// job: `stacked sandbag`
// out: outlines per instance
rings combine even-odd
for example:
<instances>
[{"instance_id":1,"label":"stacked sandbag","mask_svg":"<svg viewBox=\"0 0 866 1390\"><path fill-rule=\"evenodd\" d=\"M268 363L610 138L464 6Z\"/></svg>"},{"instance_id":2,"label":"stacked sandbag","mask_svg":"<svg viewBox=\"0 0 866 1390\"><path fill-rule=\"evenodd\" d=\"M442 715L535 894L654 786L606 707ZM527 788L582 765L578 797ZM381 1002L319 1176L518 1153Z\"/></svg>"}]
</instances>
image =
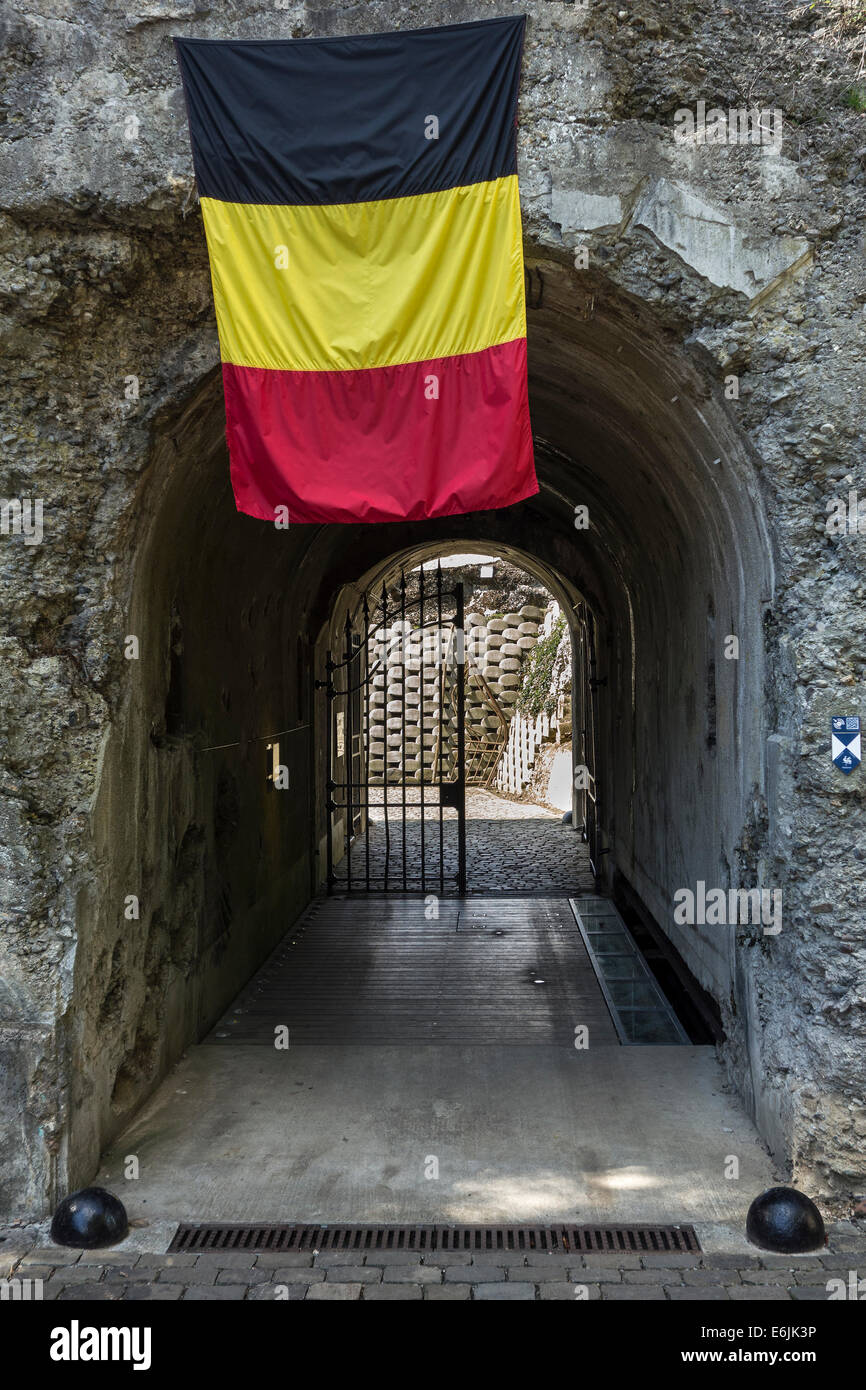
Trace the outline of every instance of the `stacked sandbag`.
<instances>
[{"instance_id":1,"label":"stacked sandbag","mask_svg":"<svg viewBox=\"0 0 866 1390\"><path fill-rule=\"evenodd\" d=\"M437 746L440 724L440 691L442 651L428 629L425 634L399 619L376 631L370 643L370 665L373 672L369 689L369 775L371 781L422 781L436 781L440 774ZM537 642L543 610L528 603L519 610L492 617L473 610L465 619L467 667L465 694L465 721L467 732L492 746L501 739L503 728L484 687L472 674L480 672L506 719L511 717L519 695L522 664ZM456 761L456 721L450 689L446 686L441 745L442 774L447 777L454 769Z\"/></svg>"},{"instance_id":2,"label":"stacked sandbag","mask_svg":"<svg viewBox=\"0 0 866 1390\"><path fill-rule=\"evenodd\" d=\"M543 616L542 610L534 605L524 605L520 610L489 617L477 612L469 613L467 621L468 633L467 648L470 660L466 697L466 713L467 727L477 737L492 744L498 741L502 732L501 722L491 706L484 686L472 677L473 672L480 672L506 719L510 719L518 698L521 682L521 668L527 654L536 645L539 621Z\"/></svg>"},{"instance_id":3,"label":"stacked sandbag","mask_svg":"<svg viewBox=\"0 0 866 1390\"><path fill-rule=\"evenodd\" d=\"M369 734L369 781L422 781L429 782L439 776L441 755L442 774L447 776L456 761L456 720L446 692L444 717L440 720L440 670L435 636L412 629L408 621L397 620L386 628L377 629L370 643L370 669L374 672L370 681L368 702ZM443 746L437 753L441 721ZM426 642L422 659L422 637Z\"/></svg>"}]
</instances>

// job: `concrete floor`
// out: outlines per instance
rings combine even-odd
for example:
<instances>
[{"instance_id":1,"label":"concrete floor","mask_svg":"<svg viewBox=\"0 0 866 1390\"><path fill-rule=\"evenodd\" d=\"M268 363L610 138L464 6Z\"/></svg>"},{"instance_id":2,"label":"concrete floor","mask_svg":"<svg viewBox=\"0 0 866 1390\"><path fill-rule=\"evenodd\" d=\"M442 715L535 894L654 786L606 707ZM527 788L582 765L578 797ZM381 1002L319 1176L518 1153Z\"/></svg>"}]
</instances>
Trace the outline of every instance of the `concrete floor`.
<instances>
[{"instance_id":1,"label":"concrete floor","mask_svg":"<svg viewBox=\"0 0 866 1390\"><path fill-rule=\"evenodd\" d=\"M726 1093L713 1049L700 1047L604 1047L580 1053L569 1047L308 1046L286 1051L228 1044L193 1048L105 1158L97 1180L122 1195L131 1215L156 1223L176 1221L388 1221L507 1222L558 1220L619 1222L692 1221L740 1228L752 1197L774 1180L769 1160L736 1099ZM123 1178L124 1160L132 1153L140 1159L139 1180ZM724 1178L727 1155L739 1157L739 1181ZM424 1177L431 1156L438 1160L439 1178Z\"/></svg>"},{"instance_id":2,"label":"concrete floor","mask_svg":"<svg viewBox=\"0 0 866 1390\"><path fill-rule=\"evenodd\" d=\"M175 1221L293 1222L691 1222L742 1229L748 1204L773 1178L771 1165L737 1098L728 1093L712 1047L620 1046L568 903L551 898L442 900L438 920L426 921L422 899L361 897L316 901L202 1045L193 1048L105 1157L97 1181L121 1195L131 1213L162 1233ZM589 1048L573 1047L574 1023L589 1021ZM290 1047L274 1048L274 1026L288 1026ZM724 1177L729 1155L739 1158L739 1180ZM131 1154L139 1158L138 1180L123 1177Z\"/></svg>"}]
</instances>

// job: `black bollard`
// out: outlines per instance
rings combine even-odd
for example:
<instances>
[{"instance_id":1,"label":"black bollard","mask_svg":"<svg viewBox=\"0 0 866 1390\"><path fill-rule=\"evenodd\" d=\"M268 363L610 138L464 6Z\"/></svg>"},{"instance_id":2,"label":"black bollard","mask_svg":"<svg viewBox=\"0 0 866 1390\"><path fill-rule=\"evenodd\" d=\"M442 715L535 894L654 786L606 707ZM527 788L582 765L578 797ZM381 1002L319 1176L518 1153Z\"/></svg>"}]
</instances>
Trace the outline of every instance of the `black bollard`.
<instances>
[{"instance_id":1,"label":"black bollard","mask_svg":"<svg viewBox=\"0 0 866 1390\"><path fill-rule=\"evenodd\" d=\"M747 1214L746 1233L750 1242L763 1249L784 1254L807 1253L822 1247L826 1239L823 1221L817 1206L804 1194L793 1188L779 1186L768 1189L753 1201Z\"/></svg>"},{"instance_id":2,"label":"black bollard","mask_svg":"<svg viewBox=\"0 0 866 1390\"><path fill-rule=\"evenodd\" d=\"M55 1244L82 1249L97 1249L117 1244L127 1236L129 1228L126 1210L118 1198L103 1188L89 1187L65 1197L57 1207L51 1225L51 1239Z\"/></svg>"}]
</instances>

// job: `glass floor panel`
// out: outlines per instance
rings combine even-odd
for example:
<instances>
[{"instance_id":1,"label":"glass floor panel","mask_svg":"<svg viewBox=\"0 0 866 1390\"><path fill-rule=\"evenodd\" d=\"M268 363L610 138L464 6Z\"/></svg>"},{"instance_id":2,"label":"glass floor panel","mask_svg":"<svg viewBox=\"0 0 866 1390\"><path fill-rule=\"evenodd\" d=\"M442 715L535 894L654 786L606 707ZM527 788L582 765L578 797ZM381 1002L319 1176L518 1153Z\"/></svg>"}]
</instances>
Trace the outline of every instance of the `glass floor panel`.
<instances>
[{"instance_id":1,"label":"glass floor panel","mask_svg":"<svg viewBox=\"0 0 866 1390\"><path fill-rule=\"evenodd\" d=\"M570 899L571 907L622 1045L654 1045L689 1044L689 1038L657 982L626 925L611 901L600 897Z\"/></svg>"},{"instance_id":2,"label":"glass floor panel","mask_svg":"<svg viewBox=\"0 0 866 1390\"><path fill-rule=\"evenodd\" d=\"M616 935L590 936L589 938L593 951L600 956L628 956L634 954L634 949L631 942L620 932Z\"/></svg>"},{"instance_id":3,"label":"glass floor panel","mask_svg":"<svg viewBox=\"0 0 866 1390\"><path fill-rule=\"evenodd\" d=\"M608 979L607 986L611 998L621 1013L625 1009L657 1009L662 1007L658 989L655 983L642 978L629 980L615 979Z\"/></svg>"},{"instance_id":4,"label":"glass floor panel","mask_svg":"<svg viewBox=\"0 0 866 1390\"><path fill-rule=\"evenodd\" d=\"M631 1045L675 1045L682 1042L681 1030L673 1022L667 1010L658 1009L654 1010L623 1010L620 1016Z\"/></svg>"},{"instance_id":5,"label":"glass floor panel","mask_svg":"<svg viewBox=\"0 0 866 1390\"><path fill-rule=\"evenodd\" d=\"M604 956L604 973L606 981L624 980L629 981L645 978L643 967L635 954L615 956Z\"/></svg>"},{"instance_id":6,"label":"glass floor panel","mask_svg":"<svg viewBox=\"0 0 866 1390\"><path fill-rule=\"evenodd\" d=\"M609 914L588 918L586 922L586 930L591 936L622 932L622 922L620 918Z\"/></svg>"}]
</instances>

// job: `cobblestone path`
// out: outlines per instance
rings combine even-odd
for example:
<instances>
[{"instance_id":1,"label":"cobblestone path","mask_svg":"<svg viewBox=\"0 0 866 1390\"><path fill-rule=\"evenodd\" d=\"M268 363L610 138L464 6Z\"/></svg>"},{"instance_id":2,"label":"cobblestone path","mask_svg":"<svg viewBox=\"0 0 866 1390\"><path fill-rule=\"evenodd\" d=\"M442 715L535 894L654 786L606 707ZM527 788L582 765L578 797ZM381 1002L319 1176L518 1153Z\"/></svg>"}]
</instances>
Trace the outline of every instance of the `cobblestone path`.
<instances>
[{"instance_id":1,"label":"cobblestone path","mask_svg":"<svg viewBox=\"0 0 866 1390\"><path fill-rule=\"evenodd\" d=\"M585 844L571 827L561 825L561 815L529 802L522 802L476 788L467 790L467 875L469 892L555 892L573 894L595 891ZM402 884L403 862L403 812L392 788L389 800L387 836L384 807L381 803L372 807L369 853L370 873L377 881L384 880L386 857L390 884ZM422 839L421 805L417 788L412 788L406 810L406 855L407 887L413 887L411 879L419 873ZM427 875L434 880L440 866L438 810L426 807L424 818L424 853ZM455 810L445 810L442 860L446 877L457 873L457 816ZM367 849L364 835L359 837L352 847L353 877L365 874ZM347 865L344 859L335 871L339 880L346 879Z\"/></svg>"},{"instance_id":2,"label":"cobblestone path","mask_svg":"<svg viewBox=\"0 0 866 1390\"><path fill-rule=\"evenodd\" d=\"M820 1256L776 1256L765 1253L745 1254L540 1256L534 1265L520 1252L500 1252L479 1257L451 1252L425 1255L420 1263L415 1252L292 1254L135 1255L121 1250L80 1253L58 1247L2 1252L21 1236L11 1230L0 1243L0 1275L42 1280L43 1298L62 1300L364 1300L588 1300L826 1301L835 1287L827 1282L842 1279L848 1287L852 1270L866 1275L866 1222L840 1222L829 1227L829 1244Z\"/></svg>"}]
</instances>

